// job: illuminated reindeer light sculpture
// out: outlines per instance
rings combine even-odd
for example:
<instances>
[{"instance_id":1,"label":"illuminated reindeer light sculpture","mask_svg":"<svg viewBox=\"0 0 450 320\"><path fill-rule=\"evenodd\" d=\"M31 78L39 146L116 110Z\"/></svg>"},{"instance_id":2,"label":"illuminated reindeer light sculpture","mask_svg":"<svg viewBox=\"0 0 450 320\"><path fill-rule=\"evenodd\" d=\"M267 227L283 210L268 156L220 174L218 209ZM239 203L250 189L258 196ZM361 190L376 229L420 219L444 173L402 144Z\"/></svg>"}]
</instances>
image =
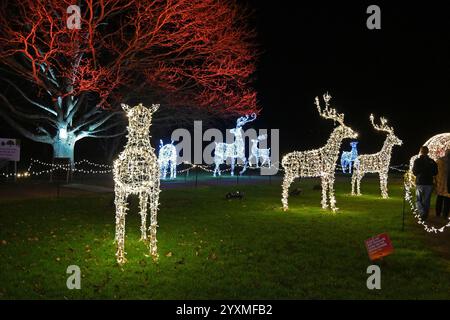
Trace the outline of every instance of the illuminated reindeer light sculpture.
<instances>
[{"instance_id":1,"label":"illuminated reindeer light sculpture","mask_svg":"<svg viewBox=\"0 0 450 320\"><path fill-rule=\"evenodd\" d=\"M255 113L244 116L237 119L235 128L229 130L235 137L233 143L225 143L221 142L216 144L214 152L214 158L215 168L213 172L213 176L216 176L216 173L221 174L219 167L227 158L231 158L231 174L233 177L234 173L235 163L236 159L240 159L244 164L244 166L240 173L241 176L247 168L248 163L245 154L245 145L244 141L243 136L242 126L249 122L254 121L257 117Z\"/></svg>"},{"instance_id":2,"label":"illuminated reindeer light sculpture","mask_svg":"<svg viewBox=\"0 0 450 320\"><path fill-rule=\"evenodd\" d=\"M169 175L170 179L175 179L177 171L176 172L177 162L177 153L176 148L173 144L173 141L169 144L164 145L162 140L160 140L160 145L159 154L158 158L161 175L161 179L166 179L169 170Z\"/></svg>"},{"instance_id":3,"label":"illuminated reindeer light sculpture","mask_svg":"<svg viewBox=\"0 0 450 320\"><path fill-rule=\"evenodd\" d=\"M263 134L258 136L257 139L251 139L251 155L248 160L250 166L252 165L251 163L251 159L254 158L256 164L256 168L259 168L259 164L261 161L261 167L262 167L266 164L269 168L271 165L270 152L270 148L260 148L258 147L258 143L263 140L267 139L267 134Z\"/></svg>"},{"instance_id":4,"label":"illuminated reindeer light sculpture","mask_svg":"<svg viewBox=\"0 0 450 320\"><path fill-rule=\"evenodd\" d=\"M376 125L374 122L374 117L371 113L370 120L375 130L388 133L382 149L378 153L365 155L359 155L355 164L352 179L352 195L355 195L355 187L356 189L356 195L361 195L360 188L360 182L366 173L379 173L380 185L382 198L388 198L388 191L387 184L389 168L393 146L398 145L402 145L402 140L395 136L393 128L388 126L386 118L380 117L381 125Z\"/></svg>"},{"instance_id":5,"label":"illuminated reindeer light sculpture","mask_svg":"<svg viewBox=\"0 0 450 320\"><path fill-rule=\"evenodd\" d=\"M353 139L358 136L352 129L344 124L344 114L338 114L335 109L330 109L329 104L331 97L328 93L323 95L325 103L325 107L322 111L318 96L314 99L320 116L326 119L330 119L339 123L339 126L334 129L329 138L326 145L321 148L313 150L300 152L296 151L283 156L282 163L285 173L282 186L282 200L283 208L286 212L288 208L289 187L296 178L301 177L320 177L322 188L322 199L321 203L324 210L330 206L333 212L337 210L334 192L335 171L336 163L338 159L340 146L344 139Z\"/></svg>"},{"instance_id":6,"label":"illuminated reindeer light sculpture","mask_svg":"<svg viewBox=\"0 0 450 320\"><path fill-rule=\"evenodd\" d=\"M146 218L148 204L150 208L150 225L149 229L150 233L149 250L154 260L158 259L156 233L157 225L157 213L159 201L160 185L160 172L158 164L158 160L150 143L150 139L149 132L152 120L152 114L158 110L159 106L154 104L148 108L140 104L132 108L122 103L122 107L126 113L129 120L128 133L128 141L124 149L120 154L118 159L114 161L115 202L116 208L116 234L115 238L118 246L116 256L118 264L124 264L126 261L124 248L125 236L125 218L128 204L127 199L130 194L139 194L139 199L141 222L141 241L147 241Z\"/></svg>"}]
</instances>

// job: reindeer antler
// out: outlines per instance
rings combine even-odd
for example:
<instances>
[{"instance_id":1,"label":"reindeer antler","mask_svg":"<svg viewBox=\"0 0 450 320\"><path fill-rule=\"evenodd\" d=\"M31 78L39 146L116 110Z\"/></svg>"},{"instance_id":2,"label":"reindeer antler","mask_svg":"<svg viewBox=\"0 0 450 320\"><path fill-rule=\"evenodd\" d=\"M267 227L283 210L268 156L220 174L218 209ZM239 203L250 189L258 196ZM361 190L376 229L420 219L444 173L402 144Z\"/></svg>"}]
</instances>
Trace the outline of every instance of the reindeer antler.
<instances>
[{"instance_id":1,"label":"reindeer antler","mask_svg":"<svg viewBox=\"0 0 450 320\"><path fill-rule=\"evenodd\" d=\"M329 101L330 101L332 97L327 93L323 95L323 99L325 102L325 107L323 111L320 105L320 102L318 97L315 98L315 103L319 112L320 116L326 119L330 119L339 122L342 126L344 123L344 114L342 113L340 114L336 112L336 109L332 108L330 108Z\"/></svg>"},{"instance_id":2,"label":"reindeer antler","mask_svg":"<svg viewBox=\"0 0 450 320\"><path fill-rule=\"evenodd\" d=\"M236 127L242 127L243 125L247 123L255 120L257 116L256 113L252 113L251 115L248 115L238 118L236 122Z\"/></svg>"},{"instance_id":3,"label":"reindeer antler","mask_svg":"<svg viewBox=\"0 0 450 320\"><path fill-rule=\"evenodd\" d=\"M378 130L379 131L383 131L389 133L393 133L394 131L393 127L388 126L387 123L387 119L383 118L385 117L380 117L380 119L381 125L376 125L374 122L374 117L372 113L370 116L370 120L374 129Z\"/></svg>"}]
</instances>

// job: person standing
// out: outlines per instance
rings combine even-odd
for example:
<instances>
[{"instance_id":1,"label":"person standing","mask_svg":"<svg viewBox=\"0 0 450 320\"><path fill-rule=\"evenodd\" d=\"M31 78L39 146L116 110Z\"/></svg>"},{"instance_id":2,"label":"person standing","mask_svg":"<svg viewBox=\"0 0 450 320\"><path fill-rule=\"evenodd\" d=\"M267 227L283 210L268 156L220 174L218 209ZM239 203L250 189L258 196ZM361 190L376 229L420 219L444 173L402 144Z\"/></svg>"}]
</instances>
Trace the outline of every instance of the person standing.
<instances>
[{"instance_id":1,"label":"person standing","mask_svg":"<svg viewBox=\"0 0 450 320\"><path fill-rule=\"evenodd\" d=\"M450 149L446 151L445 156L440 158L436 161L438 168L438 174L436 177L436 191L437 195L436 202L436 216L440 217L442 213L442 217L448 218L450 209L450 170L449 166L450 162Z\"/></svg>"},{"instance_id":2,"label":"person standing","mask_svg":"<svg viewBox=\"0 0 450 320\"><path fill-rule=\"evenodd\" d=\"M416 205L422 220L426 220L428 218L428 214L430 206L431 196L433 188L433 181L435 175L436 177L438 170L436 162L428 156L429 150L425 145L420 148L420 155L414 162L412 171L416 178Z\"/></svg>"}]
</instances>

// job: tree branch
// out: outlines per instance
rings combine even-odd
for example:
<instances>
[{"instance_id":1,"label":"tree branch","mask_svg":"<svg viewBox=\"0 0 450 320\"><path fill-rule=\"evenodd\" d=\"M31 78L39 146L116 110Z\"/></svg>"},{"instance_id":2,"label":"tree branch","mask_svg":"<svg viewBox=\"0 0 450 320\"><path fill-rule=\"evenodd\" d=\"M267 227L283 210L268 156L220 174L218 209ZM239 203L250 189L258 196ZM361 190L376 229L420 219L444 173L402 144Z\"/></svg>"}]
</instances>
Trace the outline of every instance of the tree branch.
<instances>
[{"instance_id":1,"label":"tree branch","mask_svg":"<svg viewBox=\"0 0 450 320\"><path fill-rule=\"evenodd\" d=\"M42 136L31 133L31 132L23 127L5 113L4 110L0 109L0 116L2 116L7 123L25 137L37 142L45 143L50 144L52 143L52 140L50 136L44 135Z\"/></svg>"},{"instance_id":2,"label":"tree branch","mask_svg":"<svg viewBox=\"0 0 450 320\"><path fill-rule=\"evenodd\" d=\"M1 79L6 82L8 83L16 89L27 101L36 106L56 116L57 116L57 113L53 110L38 103L32 100L27 96L26 96L24 92L17 87L14 83L9 80L4 78L0 78Z\"/></svg>"}]
</instances>

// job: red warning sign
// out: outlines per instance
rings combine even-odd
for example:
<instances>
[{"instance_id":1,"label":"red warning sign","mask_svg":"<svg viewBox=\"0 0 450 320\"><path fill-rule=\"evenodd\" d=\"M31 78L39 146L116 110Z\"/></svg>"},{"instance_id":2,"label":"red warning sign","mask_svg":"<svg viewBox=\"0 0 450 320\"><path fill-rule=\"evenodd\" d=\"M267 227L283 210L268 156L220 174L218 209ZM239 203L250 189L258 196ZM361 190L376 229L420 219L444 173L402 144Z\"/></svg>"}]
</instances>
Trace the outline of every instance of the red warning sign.
<instances>
[{"instance_id":1,"label":"red warning sign","mask_svg":"<svg viewBox=\"0 0 450 320\"><path fill-rule=\"evenodd\" d=\"M393 246L388 234L384 233L371 238L365 241L366 248L370 259L373 261L381 258L385 256L389 255L394 252Z\"/></svg>"}]
</instances>

